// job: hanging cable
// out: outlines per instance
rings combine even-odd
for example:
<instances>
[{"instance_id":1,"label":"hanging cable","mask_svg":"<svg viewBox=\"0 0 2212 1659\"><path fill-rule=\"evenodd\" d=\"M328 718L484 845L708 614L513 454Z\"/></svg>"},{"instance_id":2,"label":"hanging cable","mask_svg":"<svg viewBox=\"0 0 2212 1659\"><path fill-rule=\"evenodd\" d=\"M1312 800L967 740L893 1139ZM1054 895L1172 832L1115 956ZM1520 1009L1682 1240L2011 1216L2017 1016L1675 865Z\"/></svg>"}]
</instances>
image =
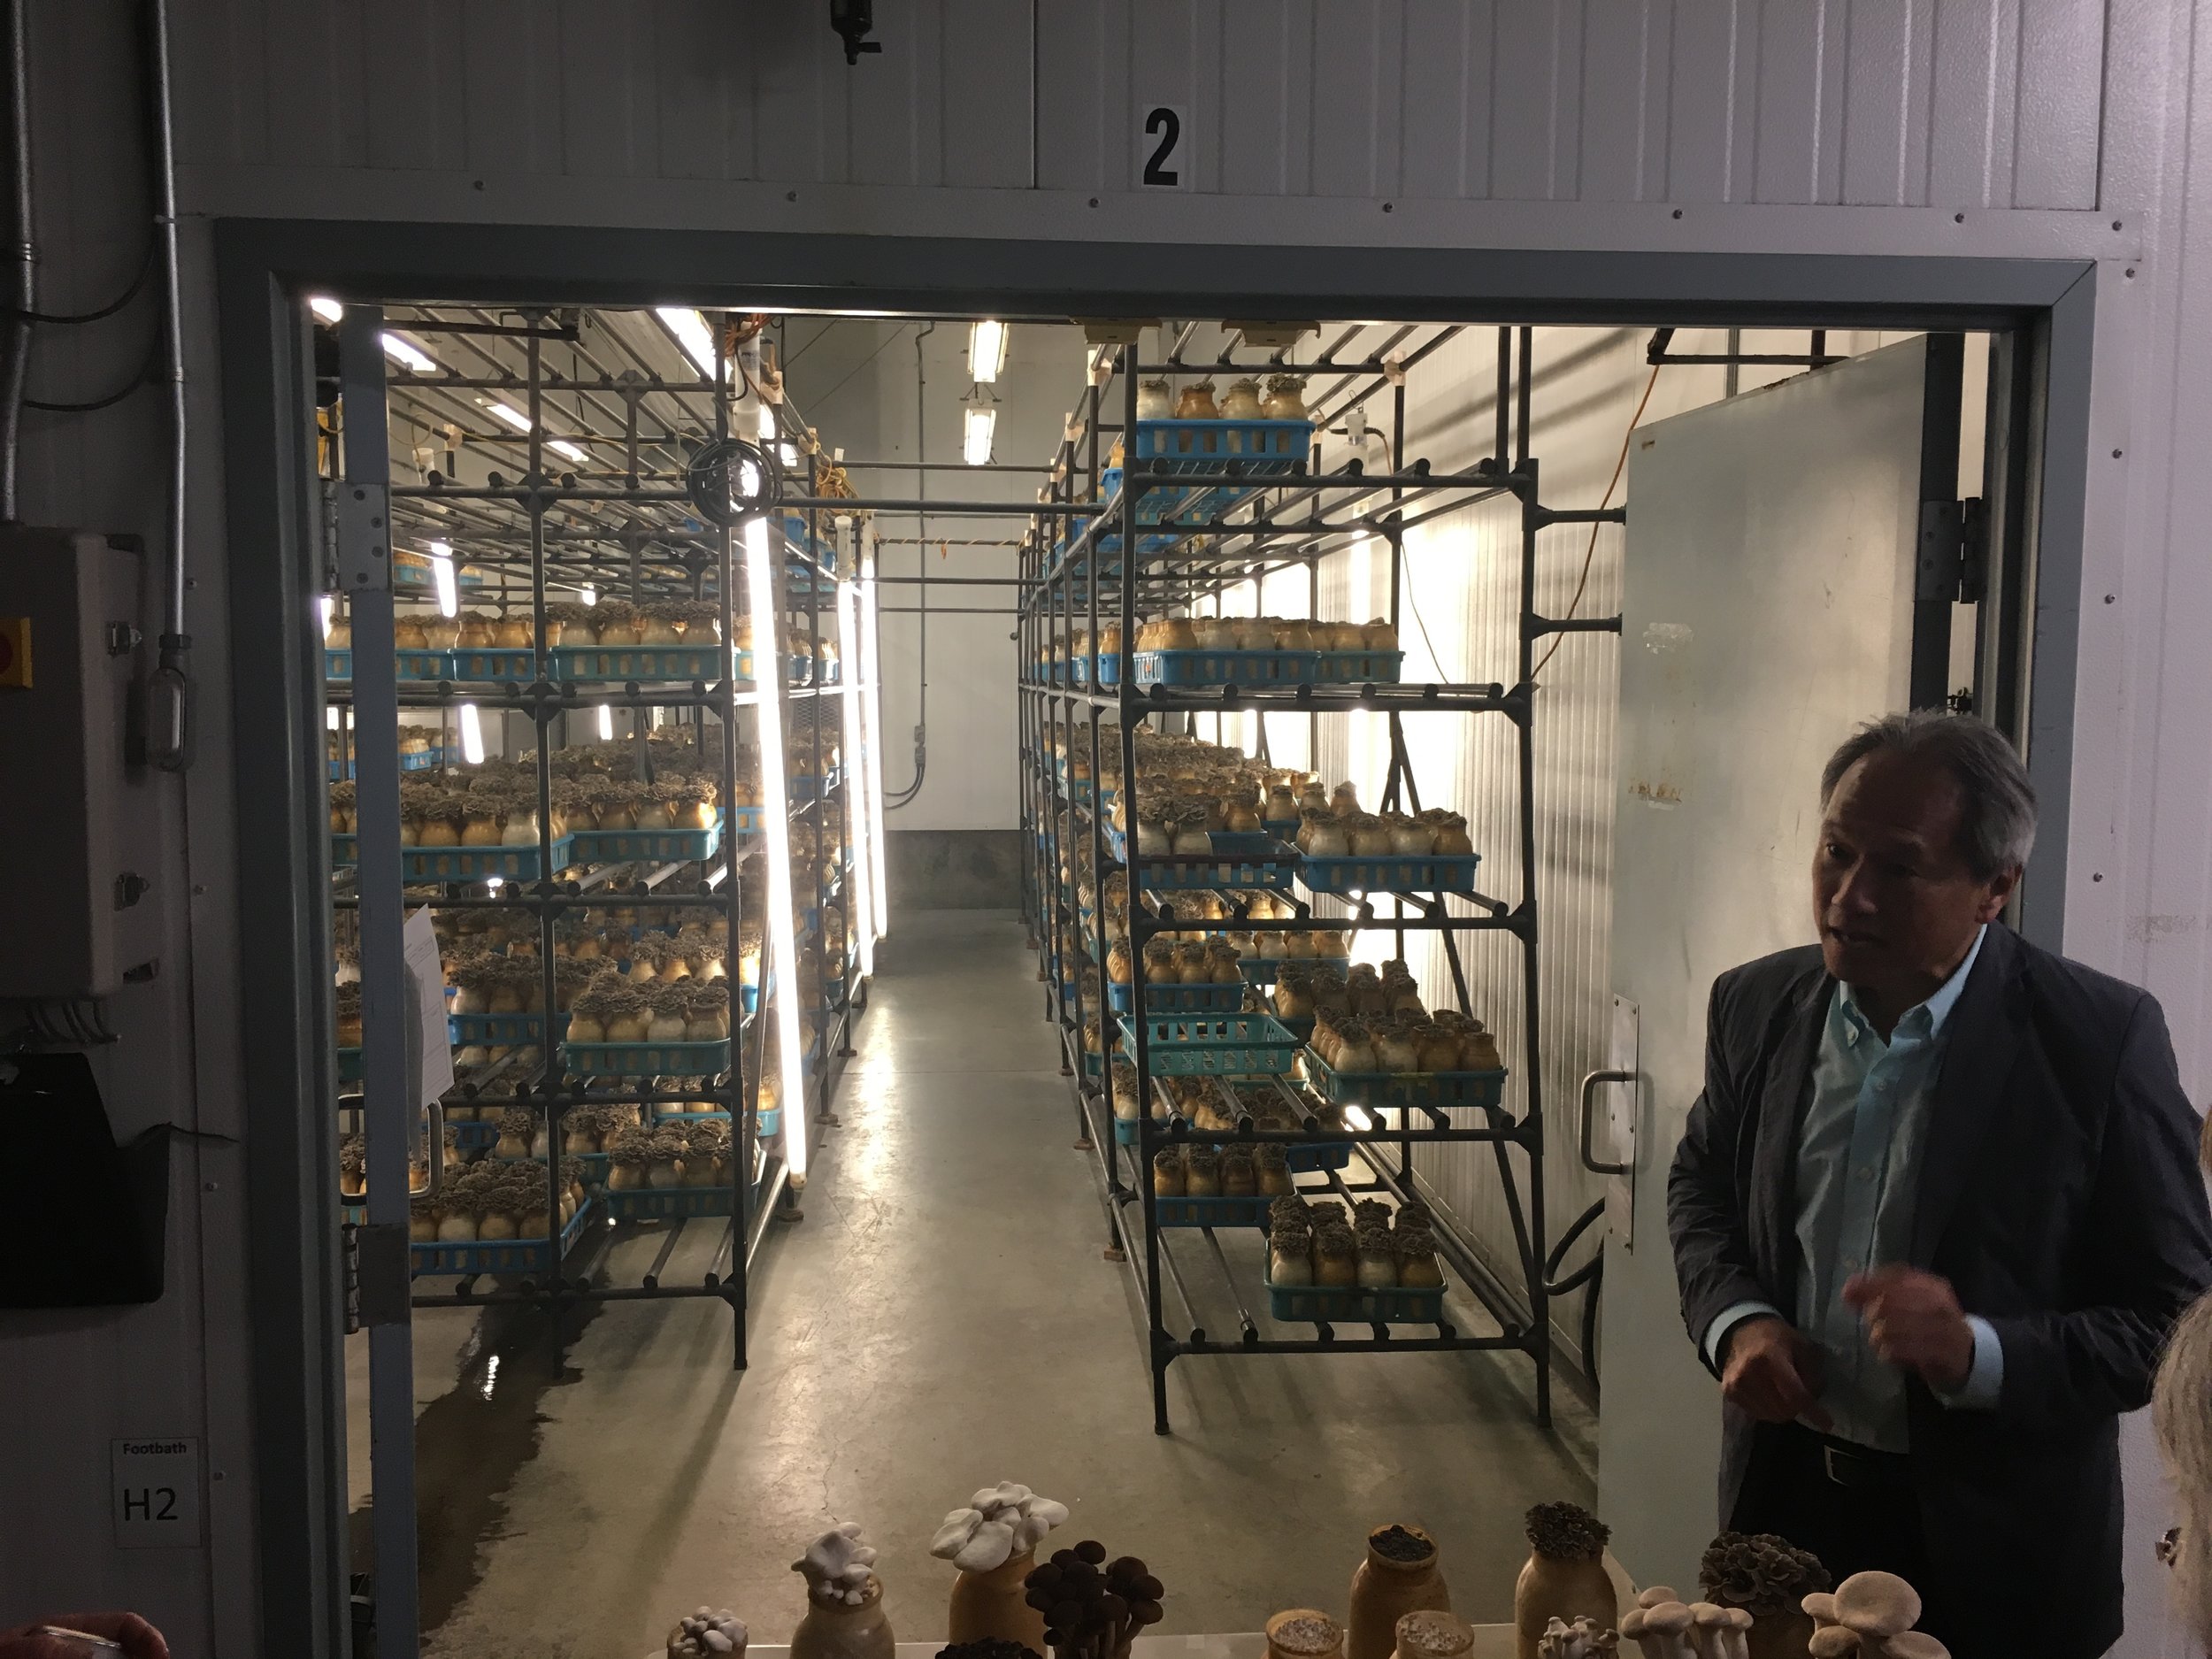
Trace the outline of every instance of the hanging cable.
<instances>
[{"instance_id":1,"label":"hanging cable","mask_svg":"<svg viewBox=\"0 0 2212 1659\"><path fill-rule=\"evenodd\" d=\"M1601 512L1609 507L1624 472L1634 431L1640 420L1655 386L1660 365L1654 365L1624 435L1617 464L1599 504ZM1577 587L1564 614L1567 618L1574 616L1586 588L1601 525L1593 523ZM1532 675L1532 681L1540 676L1566 635L1555 634Z\"/></svg>"},{"instance_id":2,"label":"hanging cable","mask_svg":"<svg viewBox=\"0 0 2212 1659\"><path fill-rule=\"evenodd\" d=\"M114 392L101 397L81 402L51 402L26 396L22 401L25 407L44 412L70 414L96 412L119 404L149 383L157 357L157 346L150 346L145 358L129 379Z\"/></svg>"},{"instance_id":3,"label":"hanging cable","mask_svg":"<svg viewBox=\"0 0 2212 1659\"><path fill-rule=\"evenodd\" d=\"M38 325L62 326L81 326L101 321L119 312L142 292L153 268L157 244L150 240L134 275L118 297L104 306L79 313L50 313L14 306L0 306L0 316Z\"/></svg>"}]
</instances>

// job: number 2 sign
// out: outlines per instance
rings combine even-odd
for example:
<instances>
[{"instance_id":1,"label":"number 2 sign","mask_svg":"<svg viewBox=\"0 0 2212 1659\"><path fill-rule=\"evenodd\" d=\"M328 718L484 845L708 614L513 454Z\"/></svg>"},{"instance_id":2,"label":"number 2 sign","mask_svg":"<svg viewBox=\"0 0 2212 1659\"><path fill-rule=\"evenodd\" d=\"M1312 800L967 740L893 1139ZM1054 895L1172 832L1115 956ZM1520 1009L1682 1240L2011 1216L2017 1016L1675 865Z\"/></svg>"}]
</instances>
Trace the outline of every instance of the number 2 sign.
<instances>
[{"instance_id":1,"label":"number 2 sign","mask_svg":"<svg viewBox=\"0 0 2212 1659\"><path fill-rule=\"evenodd\" d=\"M1179 106L1153 104L1141 106L1137 148L1138 183L1141 188L1188 190L1194 188L1186 138L1187 125L1185 111Z\"/></svg>"}]
</instances>

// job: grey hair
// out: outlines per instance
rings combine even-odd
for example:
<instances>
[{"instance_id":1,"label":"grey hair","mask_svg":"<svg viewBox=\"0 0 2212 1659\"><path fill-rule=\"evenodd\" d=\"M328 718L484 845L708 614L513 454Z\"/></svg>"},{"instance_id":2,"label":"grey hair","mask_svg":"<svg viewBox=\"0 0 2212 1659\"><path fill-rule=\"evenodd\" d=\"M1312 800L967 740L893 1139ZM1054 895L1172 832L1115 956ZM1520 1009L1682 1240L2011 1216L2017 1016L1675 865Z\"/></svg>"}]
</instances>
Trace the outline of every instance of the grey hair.
<instances>
[{"instance_id":1,"label":"grey hair","mask_svg":"<svg viewBox=\"0 0 2212 1659\"><path fill-rule=\"evenodd\" d=\"M1890 714L1863 725L1832 753L1822 772L1820 799L1824 807L1845 774L1861 760L1883 752L1940 764L1958 785L1962 796L1962 852L1976 880L1989 880L2006 870L2024 866L2032 849L2036 828L2037 796L2025 766L2008 740L1993 726L1974 717L1922 710Z\"/></svg>"},{"instance_id":2,"label":"grey hair","mask_svg":"<svg viewBox=\"0 0 2212 1659\"><path fill-rule=\"evenodd\" d=\"M2181 1317L2172 1332L2156 1374L2152 1402L2153 1429L2173 1480L2179 1525L2171 1563L2175 1591L2185 1619L2199 1642L2212 1642L2212 1415L2206 1403L2212 1396L2212 1295L2197 1301Z\"/></svg>"}]
</instances>

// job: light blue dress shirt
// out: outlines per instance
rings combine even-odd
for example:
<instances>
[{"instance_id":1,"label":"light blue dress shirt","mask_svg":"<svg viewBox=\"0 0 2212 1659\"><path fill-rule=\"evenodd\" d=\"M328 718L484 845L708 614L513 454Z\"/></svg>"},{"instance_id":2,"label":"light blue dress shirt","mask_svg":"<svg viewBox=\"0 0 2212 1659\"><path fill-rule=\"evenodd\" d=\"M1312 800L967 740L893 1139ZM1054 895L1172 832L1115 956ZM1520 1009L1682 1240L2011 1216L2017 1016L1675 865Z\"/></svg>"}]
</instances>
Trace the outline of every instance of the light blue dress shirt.
<instances>
[{"instance_id":1,"label":"light blue dress shirt","mask_svg":"<svg viewBox=\"0 0 2212 1659\"><path fill-rule=\"evenodd\" d=\"M1820 1400L1832 1416L1836 1437L1888 1452L1909 1450L1904 1372L1874 1356L1858 1315L1843 1302L1843 1286L1856 1272L1907 1260L1919 1183L1920 1164L1947 1021L1979 953L1985 927L1954 974L1930 997L1901 1016L1886 1043L1857 1007L1847 986L1839 986L1830 1004L1813 1070L1813 1097L1800 1134L1796 1157L1796 1234L1802 1257L1793 1325L1820 1348L1824 1369ZM1974 1345L1970 1375L1958 1391L1936 1396L1951 1409L1993 1409L2002 1386L2002 1354L1998 1336L1985 1319L1969 1314ZM1709 1326L1703 1346L1715 1362L1728 1331L1746 1317L1781 1313L1764 1302L1747 1302L1726 1308Z\"/></svg>"}]
</instances>

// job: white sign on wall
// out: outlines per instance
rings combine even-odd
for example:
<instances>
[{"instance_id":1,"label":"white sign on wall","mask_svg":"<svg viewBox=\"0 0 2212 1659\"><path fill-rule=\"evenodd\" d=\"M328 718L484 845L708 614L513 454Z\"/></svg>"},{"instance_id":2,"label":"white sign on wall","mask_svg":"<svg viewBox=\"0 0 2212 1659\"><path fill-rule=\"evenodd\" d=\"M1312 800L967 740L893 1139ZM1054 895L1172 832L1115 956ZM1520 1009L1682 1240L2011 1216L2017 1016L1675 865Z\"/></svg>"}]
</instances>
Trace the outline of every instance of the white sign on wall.
<instances>
[{"instance_id":1,"label":"white sign on wall","mask_svg":"<svg viewBox=\"0 0 2212 1659\"><path fill-rule=\"evenodd\" d=\"M196 1548L202 1542L200 1448L197 1438L111 1440L111 1487L116 1543L119 1548Z\"/></svg>"},{"instance_id":2,"label":"white sign on wall","mask_svg":"<svg viewBox=\"0 0 2212 1659\"><path fill-rule=\"evenodd\" d=\"M1137 179L1140 188L1187 190L1194 188L1188 123L1183 107L1166 104L1141 104L1138 109Z\"/></svg>"}]
</instances>

